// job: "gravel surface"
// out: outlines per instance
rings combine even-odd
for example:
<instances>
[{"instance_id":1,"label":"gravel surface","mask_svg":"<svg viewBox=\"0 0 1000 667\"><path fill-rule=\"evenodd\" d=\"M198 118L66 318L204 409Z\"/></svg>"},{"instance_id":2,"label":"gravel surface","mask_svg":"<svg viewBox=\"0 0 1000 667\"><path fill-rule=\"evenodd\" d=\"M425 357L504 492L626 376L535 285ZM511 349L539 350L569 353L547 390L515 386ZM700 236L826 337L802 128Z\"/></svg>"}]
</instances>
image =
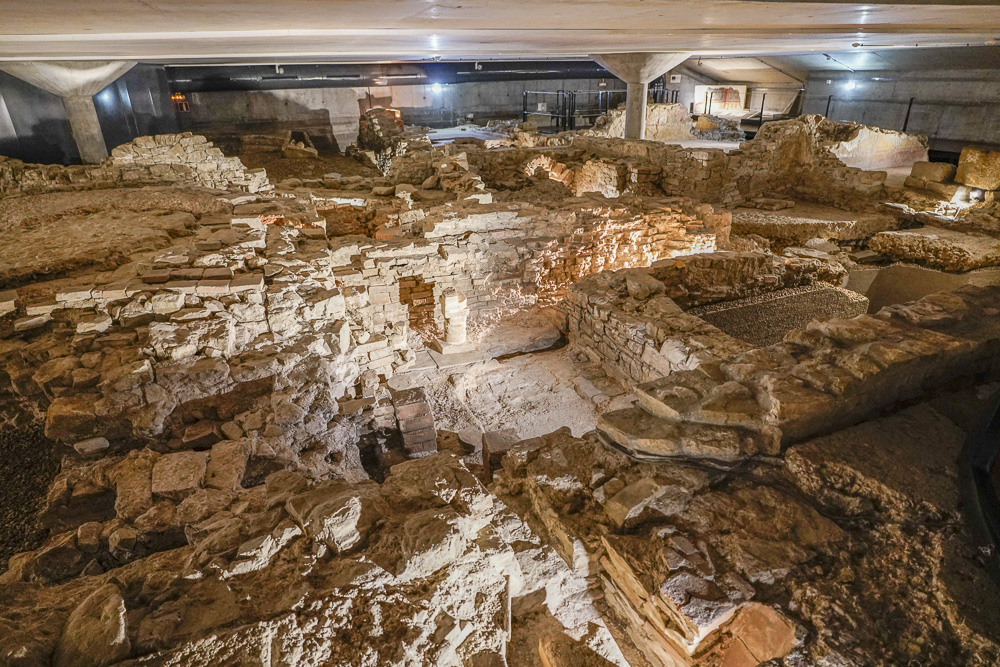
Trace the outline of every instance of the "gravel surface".
<instances>
[{"instance_id":1,"label":"gravel surface","mask_svg":"<svg viewBox=\"0 0 1000 667\"><path fill-rule=\"evenodd\" d=\"M779 343L790 330L802 328L814 320L824 321L835 318L850 318L867 312L868 300L862 295L840 288L824 285L815 285L786 289L722 303L691 309L687 312L700 317L729 335L760 347Z\"/></svg>"},{"instance_id":2,"label":"gravel surface","mask_svg":"<svg viewBox=\"0 0 1000 667\"><path fill-rule=\"evenodd\" d=\"M60 468L60 457L56 444L44 438L42 424L35 424L25 427L0 427L0 572L6 571L8 559L14 554L39 547L47 533L37 522L37 514L44 502L50 485Z\"/></svg>"}]
</instances>

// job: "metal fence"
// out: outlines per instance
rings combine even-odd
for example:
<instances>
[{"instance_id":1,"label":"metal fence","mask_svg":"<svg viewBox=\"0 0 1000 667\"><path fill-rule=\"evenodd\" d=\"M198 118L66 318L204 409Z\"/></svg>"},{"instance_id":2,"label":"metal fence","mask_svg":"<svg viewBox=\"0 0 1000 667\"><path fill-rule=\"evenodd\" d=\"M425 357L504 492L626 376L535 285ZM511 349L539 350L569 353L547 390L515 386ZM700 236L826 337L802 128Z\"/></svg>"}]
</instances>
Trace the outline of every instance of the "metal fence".
<instances>
[{"instance_id":1,"label":"metal fence","mask_svg":"<svg viewBox=\"0 0 1000 667\"><path fill-rule=\"evenodd\" d=\"M592 125L598 117L605 114L625 100L626 91L610 90L594 90L572 91L558 90L560 91L525 91L523 95L522 121L526 123L531 118L549 118L549 128L558 131L572 130Z\"/></svg>"}]
</instances>

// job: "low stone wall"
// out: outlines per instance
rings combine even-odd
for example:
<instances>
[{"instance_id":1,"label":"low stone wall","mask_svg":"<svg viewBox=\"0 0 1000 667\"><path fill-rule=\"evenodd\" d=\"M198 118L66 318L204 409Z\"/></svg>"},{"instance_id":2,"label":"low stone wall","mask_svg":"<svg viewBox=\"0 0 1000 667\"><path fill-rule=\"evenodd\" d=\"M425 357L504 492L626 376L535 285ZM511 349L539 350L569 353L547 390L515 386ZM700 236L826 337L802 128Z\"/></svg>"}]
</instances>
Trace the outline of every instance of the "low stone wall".
<instances>
[{"instance_id":1,"label":"low stone wall","mask_svg":"<svg viewBox=\"0 0 1000 667\"><path fill-rule=\"evenodd\" d=\"M650 274L665 285L666 294L685 309L725 301L730 301L784 289L813 284L820 281L835 284L842 282L847 272L840 266L809 258L780 256L756 252L716 252L671 260L665 260L652 264Z\"/></svg>"},{"instance_id":2,"label":"low stone wall","mask_svg":"<svg viewBox=\"0 0 1000 667\"><path fill-rule=\"evenodd\" d=\"M723 361L752 348L750 344L732 337L699 317L682 311L681 306L687 307L811 284L828 277L822 263L814 260L785 258L761 253L715 252L655 262L651 268L610 272L589 277L573 285L561 307L566 314L569 343L584 352L603 367L607 373L628 387L665 376L675 371L696 369L704 364Z\"/></svg>"},{"instance_id":3,"label":"low stone wall","mask_svg":"<svg viewBox=\"0 0 1000 667\"><path fill-rule=\"evenodd\" d=\"M684 105L673 103L649 103L646 110L646 139L652 141L668 141L689 140L695 138L692 133L693 123L690 115ZM583 131L585 135L613 138L625 138L625 107L620 107L597 119L592 129Z\"/></svg>"},{"instance_id":4,"label":"low stone wall","mask_svg":"<svg viewBox=\"0 0 1000 667\"><path fill-rule=\"evenodd\" d=\"M442 326L439 298L444 291L454 288L466 295L473 318L494 318L508 310L534 305L553 305L562 300L570 286L586 276L603 271L647 265L660 259L713 250L716 238L695 215L695 204L680 199L670 205L644 211L634 201L632 209L612 202L575 202L556 212L527 206L471 204L430 209L422 222L422 237L376 241L362 237L347 237L331 241L335 255L346 262L337 268L337 282L368 293L373 303L392 310L392 315L428 329Z\"/></svg>"},{"instance_id":5,"label":"low stone wall","mask_svg":"<svg viewBox=\"0 0 1000 667\"><path fill-rule=\"evenodd\" d=\"M184 133L141 137L113 149L110 156L97 165L47 165L29 164L0 156L0 196L41 193L51 191L99 189L117 187L181 183L219 189L258 192L270 189L264 169L248 170L238 158L228 158L202 136Z\"/></svg>"},{"instance_id":6,"label":"low stone wall","mask_svg":"<svg viewBox=\"0 0 1000 667\"><path fill-rule=\"evenodd\" d=\"M816 322L786 335L782 343L745 352L722 363L680 372L637 386L640 406L601 415L598 428L624 448L647 457L686 455L735 460L758 453L774 454L791 442L853 424L881 409L958 378L996 370L996 352L1000 343L1000 326L992 315L1000 304L1000 287L964 287L949 293L934 294L916 302L888 307L875 315Z\"/></svg>"},{"instance_id":7,"label":"low stone wall","mask_svg":"<svg viewBox=\"0 0 1000 667\"><path fill-rule=\"evenodd\" d=\"M834 124L837 128L834 138L829 144L830 151L848 166L868 170L878 170L899 167L911 167L916 161L926 161L928 157L928 141L926 136L905 133L887 129L851 123Z\"/></svg>"},{"instance_id":8,"label":"low stone wall","mask_svg":"<svg viewBox=\"0 0 1000 667\"><path fill-rule=\"evenodd\" d=\"M631 271L620 271L591 277L575 285L561 306L567 317L568 337L571 345L601 365L607 374L627 387L665 376L674 371L697 368L704 363L716 362L747 350L750 346L730 336L698 317L684 313L671 299L661 293L639 300L621 294Z\"/></svg>"},{"instance_id":9,"label":"low stone wall","mask_svg":"<svg viewBox=\"0 0 1000 667\"><path fill-rule=\"evenodd\" d=\"M740 149L727 153L720 149L690 149L648 141L609 140L596 137L576 136L572 145L600 156L646 163L662 169L658 184L666 194L692 197L707 202L731 207L762 196L780 194L850 210L864 210L877 202L886 178L885 172L867 171L846 165L830 150L831 142L825 124L836 125L818 116L804 116L797 119L770 122L764 125L753 141L742 143Z\"/></svg>"}]
</instances>

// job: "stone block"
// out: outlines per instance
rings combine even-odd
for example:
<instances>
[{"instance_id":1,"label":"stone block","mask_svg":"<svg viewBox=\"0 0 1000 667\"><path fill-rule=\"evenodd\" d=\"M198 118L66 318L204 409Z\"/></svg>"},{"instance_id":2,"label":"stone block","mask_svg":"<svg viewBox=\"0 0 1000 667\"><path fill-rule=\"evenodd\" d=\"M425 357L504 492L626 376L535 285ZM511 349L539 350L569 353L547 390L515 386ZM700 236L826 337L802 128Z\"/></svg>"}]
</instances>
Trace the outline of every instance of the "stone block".
<instances>
[{"instance_id":1,"label":"stone block","mask_svg":"<svg viewBox=\"0 0 1000 667\"><path fill-rule=\"evenodd\" d=\"M82 456L87 457L97 455L109 449L110 445L109 441L105 438L101 437L96 437L76 442L72 447Z\"/></svg>"},{"instance_id":2,"label":"stone block","mask_svg":"<svg viewBox=\"0 0 1000 667\"><path fill-rule=\"evenodd\" d=\"M961 153L955 179L959 183L975 188L986 190L1000 190L1000 151L989 151L969 146L964 148Z\"/></svg>"},{"instance_id":3,"label":"stone block","mask_svg":"<svg viewBox=\"0 0 1000 667\"><path fill-rule=\"evenodd\" d=\"M492 479L492 470L499 467L504 454L521 441L515 429L502 429L500 430L484 432L482 438L482 457L484 469L488 480Z\"/></svg>"},{"instance_id":4,"label":"stone block","mask_svg":"<svg viewBox=\"0 0 1000 667\"><path fill-rule=\"evenodd\" d=\"M235 277L229 282L229 286L232 293L238 293L248 291L262 291L264 288L264 275L261 271L248 274L240 274Z\"/></svg>"},{"instance_id":5,"label":"stone block","mask_svg":"<svg viewBox=\"0 0 1000 667\"><path fill-rule=\"evenodd\" d=\"M15 310L16 308L17 292L13 290L9 290L0 292L0 316L3 316Z\"/></svg>"},{"instance_id":6,"label":"stone block","mask_svg":"<svg viewBox=\"0 0 1000 667\"><path fill-rule=\"evenodd\" d=\"M74 286L62 288L56 292L55 298L57 302L67 302L84 301L90 299L94 288L91 284L90 286Z\"/></svg>"},{"instance_id":7,"label":"stone block","mask_svg":"<svg viewBox=\"0 0 1000 667\"><path fill-rule=\"evenodd\" d=\"M927 182L934 182L943 183L952 180L956 173L956 166L949 163L937 163L922 161L914 162L909 178L918 179Z\"/></svg>"},{"instance_id":8,"label":"stone block","mask_svg":"<svg viewBox=\"0 0 1000 667\"><path fill-rule=\"evenodd\" d=\"M946 183L926 182L924 188L936 194L949 201L955 197L961 186L953 183Z\"/></svg>"},{"instance_id":9,"label":"stone block","mask_svg":"<svg viewBox=\"0 0 1000 667\"><path fill-rule=\"evenodd\" d=\"M78 323L76 329L77 333L81 334L88 333L102 333L111 327L113 323L112 319L107 313L100 313L93 315L84 317Z\"/></svg>"},{"instance_id":10,"label":"stone block","mask_svg":"<svg viewBox=\"0 0 1000 667\"><path fill-rule=\"evenodd\" d=\"M52 320L52 316L46 313L36 315L17 319L13 324L13 331L20 332L28 331L39 328L43 326Z\"/></svg>"},{"instance_id":11,"label":"stone block","mask_svg":"<svg viewBox=\"0 0 1000 667\"><path fill-rule=\"evenodd\" d=\"M93 435L97 425L97 420L94 409L95 395L83 394L56 398L50 405L46 413L45 434L47 438L68 442L87 438Z\"/></svg>"},{"instance_id":12,"label":"stone block","mask_svg":"<svg viewBox=\"0 0 1000 667\"><path fill-rule=\"evenodd\" d=\"M213 280L203 279L198 282L194 293L199 296L222 296L231 293L230 280Z\"/></svg>"},{"instance_id":13,"label":"stone block","mask_svg":"<svg viewBox=\"0 0 1000 667\"><path fill-rule=\"evenodd\" d=\"M163 455L159 458L153 466L151 488L153 495L173 500L180 501L193 493L201 487L205 477L209 453L201 452L187 451Z\"/></svg>"}]
</instances>

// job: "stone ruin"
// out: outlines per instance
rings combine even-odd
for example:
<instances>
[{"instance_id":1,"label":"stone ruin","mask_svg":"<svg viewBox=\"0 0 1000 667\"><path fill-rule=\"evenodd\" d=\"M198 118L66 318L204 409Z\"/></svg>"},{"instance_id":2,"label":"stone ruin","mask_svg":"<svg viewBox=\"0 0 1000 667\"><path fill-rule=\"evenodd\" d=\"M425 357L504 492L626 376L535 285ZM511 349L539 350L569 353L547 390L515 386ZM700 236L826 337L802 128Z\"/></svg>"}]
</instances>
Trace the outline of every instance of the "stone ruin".
<instances>
[{"instance_id":1,"label":"stone ruin","mask_svg":"<svg viewBox=\"0 0 1000 667\"><path fill-rule=\"evenodd\" d=\"M385 109L366 111L360 144L379 168L364 175L293 178L273 184L193 134L139 138L93 168L0 163L0 220L9 241L0 257L0 448L5 462L0 499L0 663L15 665L315 664L704 666L921 664L990 666L1000 661L1000 605L959 503L958 455L999 384L1000 239L993 154L967 151L956 170L917 160L906 188L887 187L887 173L846 165L836 152L870 128L838 128L814 116L775 122L730 152L577 133L542 135L512 124L504 138L433 145ZM952 183L984 194L956 202L926 186Z\"/></svg>"},{"instance_id":2,"label":"stone ruin","mask_svg":"<svg viewBox=\"0 0 1000 667\"><path fill-rule=\"evenodd\" d=\"M0 157L0 195L29 194L59 190L79 190L153 184L191 183L208 188L235 189L252 193L263 191L271 188L263 169L248 170L238 158L227 157L203 137L185 133L176 135L161 135L141 137L113 149L110 157L95 167L85 166L35 165Z\"/></svg>"},{"instance_id":3,"label":"stone ruin","mask_svg":"<svg viewBox=\"0 0 1000 667\"><path fill-rule=\"evenodd\" d=\"M348 154L361 156L376 167L385 175L388 171L394 158L402 156L411 148L411 143L415 143L414 148L425 147L426 137L418 133L407 132L398 109L374 107L365 111L361 116L357 143L348 148Z\"/></svg>"}]
</instances>

